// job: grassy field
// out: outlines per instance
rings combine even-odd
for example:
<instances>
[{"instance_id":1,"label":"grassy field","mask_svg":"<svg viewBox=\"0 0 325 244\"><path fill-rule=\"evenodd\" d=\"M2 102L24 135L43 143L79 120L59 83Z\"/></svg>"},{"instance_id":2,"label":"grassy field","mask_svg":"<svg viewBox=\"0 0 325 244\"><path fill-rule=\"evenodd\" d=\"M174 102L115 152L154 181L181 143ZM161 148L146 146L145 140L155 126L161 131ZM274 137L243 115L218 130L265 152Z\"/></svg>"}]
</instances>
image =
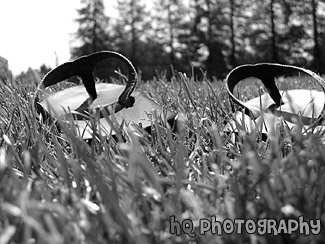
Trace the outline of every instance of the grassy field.
<instances>
[{"instance_id":1,"label":"grassy field","mask_svg":"<svg viewBox=\"0 0 325 244\"><path fill-rule=\"evenodd\" d=\"M77 137L72 129L63 125L61 134L55 127L40 123L32 105L35 86L18 81L0 87L0 243L214 243L325 243L325 151L323 133L302 134L300 130L284 130L271 140L262 141L258 131L249 135L242 132L237 134L224 132L224 127L231 117L230 105L222 82L197 82L178 73L174 78L168 81L162 77L137 87L163 106L183 115L182 123L177 126L178 134L173 134L173 128L159 118L152 126L153 133L149 134L140 128L138 133L131 133L116 127L117 139L101 137L88 143ZM252 96L251 89L246 89L241 98ZM289 229L290 224L298 222L300 226ZM294 83L282 79L283 86Z\"/></svg>"}]
</instances>

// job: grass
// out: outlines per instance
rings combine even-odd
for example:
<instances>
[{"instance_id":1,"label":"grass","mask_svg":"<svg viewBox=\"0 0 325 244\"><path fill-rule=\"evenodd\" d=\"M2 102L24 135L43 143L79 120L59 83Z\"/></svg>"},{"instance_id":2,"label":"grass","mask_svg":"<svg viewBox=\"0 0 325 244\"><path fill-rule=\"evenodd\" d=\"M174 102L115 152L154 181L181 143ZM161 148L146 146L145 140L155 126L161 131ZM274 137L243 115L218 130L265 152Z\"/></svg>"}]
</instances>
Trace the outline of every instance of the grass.
<instances>
[{"instance_id":1,"label":"grass","mask_svg":"<svg viewBox=\"0 0 325 244\"><path fill-rule=\"evenodd\" d=\"M177 126L178 134L174 134L167 122L160 119L152 124L152 133L148 134L140 128L138 134L116 128L118 139L106 138L99 135L99 139L88 143L77 137L73 129L62 124L62 134L55 127L40 123L32 106L33 93L36 88L21 81L14 81L0 87L0 130L0 243L253 243L322 243L325 238L325 156L323 133L303 134L298 130L284 130L271 140L261 141L258 133L247 134L241 132L235 135L226 133L222 130L231 117L230 105L222 82L197 82L179 73L169 81L162 76L139 86L144 92L166 108L182 114L182 124ZM266 218L281 221L297 220L301 216L307 221L317 219L321 220L321 232L316 235L290 234L249 234L245 232L219 235L209 233L199 234L200 219L213 217L219 221L241 219L258 221ZM176 235L171 232L171 215L178 221L189 219L193 221L193 232L198 234L193 238L186 234Z\"/></svg>"},{"instance_id":2,"label":"grass","mask_svg":"<svg viewBox=\"0 0 325 244\"><path fill-rule=\"evenodd\" d=\"M290 77L282 78L284 77L277 78L275 82L279 90L304 89L310 89L322 91L322 87L313 79L308 76L298 76L300 77L294 76L296 77ZM255 78L247 78L239 83L235 88L234 92L240 99L244 101L257 97L260 93L260 88L262 93L267 92L263 84L259 79Z\"/></svg>"}]
</instances>

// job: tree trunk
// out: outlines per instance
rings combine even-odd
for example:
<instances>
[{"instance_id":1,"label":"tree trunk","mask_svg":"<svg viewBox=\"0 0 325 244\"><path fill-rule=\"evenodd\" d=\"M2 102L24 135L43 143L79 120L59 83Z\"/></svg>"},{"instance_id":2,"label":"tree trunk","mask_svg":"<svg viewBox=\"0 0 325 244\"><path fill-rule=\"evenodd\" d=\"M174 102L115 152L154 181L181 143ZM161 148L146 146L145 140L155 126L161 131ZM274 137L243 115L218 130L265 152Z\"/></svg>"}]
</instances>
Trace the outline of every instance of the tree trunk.
<instances>
[{"instance_id":1,"label":"tree trunk","mask_svg":"<svg viewBox=\"0 0 325 244\"><path fill-rule=\"evenodd\" d=\"M270 7L270 13L271 31L271 44L272 58L272 62L278 63L278 53L276 41L276 36L275 23L274 10L273 8L274 4L274 0L271 0Z\"/></svg>"},{"instance_id":2,"label":"tree trunk","mask_svg":"<svg viewBox=\"0 0 325 244\"><path fill-rule=\"evenodd\" d=\"M175 58L174 51L175 53L174 46L174 40L173 25L172 14L170 5L172 4L170 3L168 3L168 16L169 34L169 44L171 49L170 54L170 60L172 67L176 68L175 67Z\"/></svg>"},{"instance_id":3,"label":"tree trunk","mask_svg":"<svg viewBox=\"0 0 325 244\"><path fill-rule=\"evenodd\" d=\"M317 26L317 4L316 0L312 0L312 12L313 26L313 30L314 48L314 67L317 72L321 72L322 64L321 54L320 51L318 37L319 36Z\"/></svg>"},{"instance_id":4,"label":"tree trunk","mask_svg":"<svg viewBox=\"0 0 325 244\"><path fill-rule=\"evenodd\" d=\"M91 47L92 50L91 51L92 53L97 51L97 44L98 40L96 39L98 39L97 34L97 18L95 8L95 4L96 3L92 2L89 4L91 5L92 17L93 25L92 29L92 33L93 37Z\"/></svg>"},{"instance_id":5,"label":"tree trunk","mask_svg":"<svg viewBox=\"0 0 325 244\"><path fill-rule=\"evenodd\" d=\"M136 24L136 17L135 10L136 12L135 5L135 0L132 0L131 3L131 60L132 62L135 66L137 68L136 50L137 48L137 39L136 32L137 32L135 24Z\"/></svg>"},{"instance_id":6,"label":"tree trunk","mask_svg":"<svg viewBox=\"0 0 325 244\"><path fill-rule=\"evenodd\" d=\"M226 68L224 60L224 57L220 43L214 35L213 25L218 25L215 23L213 23L214 18L213 9L216 5L213 5L217 3L215 3L210 0L205 0L205 1L207 8L208 23L207 24L207 33L205 39L205 43L208 49L209 53L206 63L207 68L207 72L210 77L214 77L219 78L224 76L224 71L225 73Z\"/></svg>"},{"instance_id":7,"label":"tree trunk","mask_svg":"<svg viewBox=\"0 0 325 244\"><path fill-rule=\"evenodd\" d=\"M207 70L208 74L212 77L217 75L215 68L215 55L214 48L215 44L213 40L212 34L211 17L211 5L210 7L211 2L209 0L205 0L205 1L207 8L208 23L207 24L207 31L205 39L205 43L208 49L209 53L207 60Z\"/></svg>"},{"instance_id":8,"label":"tree trunk","mask_svg":"<svg viewBox=\"0 0 325 244\"><path fill-rule=\"evenodd\" d=\"M235 16L234 15L235 9L235 5L234 1L236 0L230 0L230 20L231 38L231 50L230 59L230 63L232 67L236 66L236 55L235 57L236 52L235 35L235 31L234 20Z\"/></svg>"}]
</instances>

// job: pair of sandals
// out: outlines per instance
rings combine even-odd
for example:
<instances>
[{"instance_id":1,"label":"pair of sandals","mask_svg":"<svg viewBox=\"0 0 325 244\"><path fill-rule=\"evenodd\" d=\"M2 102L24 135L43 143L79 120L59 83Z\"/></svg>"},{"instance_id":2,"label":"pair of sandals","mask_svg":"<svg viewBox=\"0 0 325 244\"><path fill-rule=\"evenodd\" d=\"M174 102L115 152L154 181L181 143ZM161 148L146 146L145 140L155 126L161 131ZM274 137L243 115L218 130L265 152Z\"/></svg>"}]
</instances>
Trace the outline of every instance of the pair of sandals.
<instances>
[{"instance_id":1,"label":"pair of sandals","mask_svg":"<svg viewBox=\"0 0 325 244\"><path fill-rule=\"evenodd\" d=\"M141 124L143 128L149 127L152 123L148 117L155 110L158 115L162 115L168 120L175 119L176 114L170 111L163 112L162 107L138 91L134 91L138 78L137 73L131 62L121 54L110 51L103 51L80 57L73 61L62 64L49 72L42 80L36 92L36 110L44 118L62 118L68 113L75 114L75 123L78 135L85 139L93 138L93 128L87 119L92 115L91 111L98 111L100 121L98 130L104 135L114 134L111 122L104 117L114 112L117 123L130 123ZM293 66L267 63L251 65L243 65L231 70L226 79L226 88L232 103L238 105L243 110L234 110L234 118L227 126L227 128L237 128L239 123L247 132L251 132L258 126L262 124L262 132L267 134L275 129L276 121L282 121L292 128L295 124L300 123L307 127L314 127L322 124L325 99L325 82L320 76L309 70ZM128 85L123 85L107 83L95 83L93 72L96 65L105 60L110 58L118 59L128 67L129 71ZM279 91L275 83L275 78L292 74L306 75L316 81L321 86L322 91L302 89L298 90ZM253 76L261 80L268 92L258 97L245 102L238 99L234 94L235 87L240 81ZM73 76L78 76L83 81L83 85L78 85L56 92L50 93L46 92L46 88L67 79ZM41 102L39 95L44 95Z\"/></svg>"}]
</instances>

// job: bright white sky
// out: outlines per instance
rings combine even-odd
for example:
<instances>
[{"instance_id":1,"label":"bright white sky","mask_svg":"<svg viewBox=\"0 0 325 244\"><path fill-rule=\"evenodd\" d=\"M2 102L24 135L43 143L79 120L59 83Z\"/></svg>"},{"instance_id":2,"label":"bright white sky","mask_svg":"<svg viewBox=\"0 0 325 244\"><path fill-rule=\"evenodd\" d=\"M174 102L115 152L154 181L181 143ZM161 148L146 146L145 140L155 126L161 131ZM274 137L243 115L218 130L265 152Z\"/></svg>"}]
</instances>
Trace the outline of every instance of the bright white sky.
<instances>
[{"instance_id":1,"label":"bright white sky","mask_svg":"<svg viewBox=\"0 0 325 244\"><path fill-rule=\"evenodd\" d=\"M18 74L22 71L26 71L29 67L38 68L44 63L54 69L56 61L56 54L57 56L59 65L69 60L70 56L70 43L72 39L72 35L76 32L78 25L73 21L77 16L76 9L80 7L80 0L0 0L0 55L8 60L9 64L9 69L13 71L14 75ZM114 0L105 0L106 13L115 12L112 8Z\"/></svg>"}]
</instances>

